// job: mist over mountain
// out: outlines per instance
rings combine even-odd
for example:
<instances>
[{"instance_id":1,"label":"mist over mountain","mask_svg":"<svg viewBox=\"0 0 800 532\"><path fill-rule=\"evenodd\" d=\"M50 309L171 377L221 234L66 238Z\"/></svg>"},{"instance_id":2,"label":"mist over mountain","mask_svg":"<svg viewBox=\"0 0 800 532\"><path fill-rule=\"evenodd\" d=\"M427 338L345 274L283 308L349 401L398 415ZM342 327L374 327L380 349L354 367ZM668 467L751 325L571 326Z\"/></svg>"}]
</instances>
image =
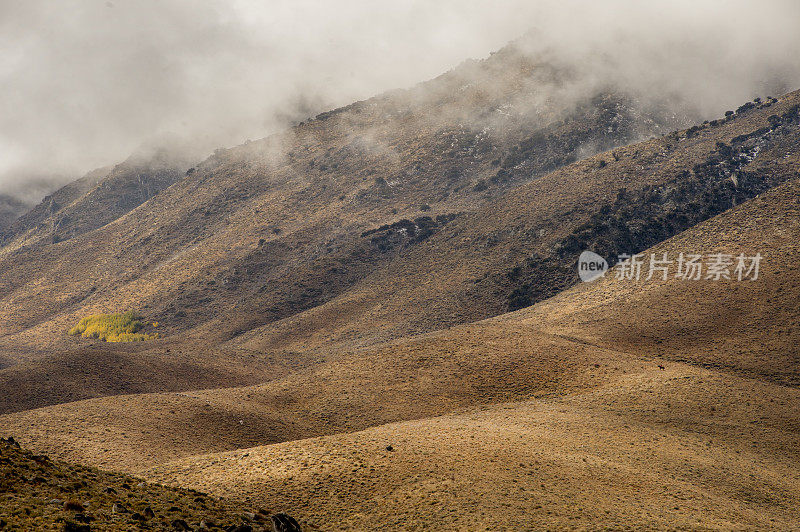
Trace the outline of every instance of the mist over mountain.
<instances>
[{"instance_id":1,"label":"mist over mountain","mask_svg":"<svg viewBox=\"0 0 800 532\"><path fill-rule=\"evenodd\" d=\"M67 0L57 3L0 1L0 456L0 530L319 530L800 530L800 262L800 75L797 1L423 1Z\"/></svg>"},{"instance_id":2,"label":"mist over mountain","mask_svg":"<svg viewBox=\"0 0 800 532\"><path fill-rule=\"evenodd\" d=\"M322 111L433 76L460 63L464 57L482 57L527 31L517 45L538 62L548 62L560 73L561 85L555 95L542 94L542 101L568 106L598 86L619 86L671 111L711 118L752 97L778 95L799 84L800 68L795 60L800 41L796 28L800 7L792 1L670 2L669 6L621 0L600 3L508 0L493 3L449 0L435 3L380 1L312 2L183 1L147 2L93 0L85 2L0 2L0 192L34 203L47 192L95 168L122 161L143 144L164 134L182 139L202 159L214 149L265 136Z\"/></svg>"}]
</instances>

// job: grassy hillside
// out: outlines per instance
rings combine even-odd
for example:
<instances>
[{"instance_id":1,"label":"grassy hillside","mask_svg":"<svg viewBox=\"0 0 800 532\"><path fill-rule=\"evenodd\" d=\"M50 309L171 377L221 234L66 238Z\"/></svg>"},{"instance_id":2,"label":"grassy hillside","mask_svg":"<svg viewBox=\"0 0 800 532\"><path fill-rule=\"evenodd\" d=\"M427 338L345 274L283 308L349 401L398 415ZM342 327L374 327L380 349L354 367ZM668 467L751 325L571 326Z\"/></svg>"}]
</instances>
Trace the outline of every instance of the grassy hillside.
<instances>
[{"instance_id":1,"label":"grassy hillside","mask_svg":"<svg viewBox=\"0 0 800 532\"><path fill-rule=\"evenodd\" d=\"M576 86L568 73L510 46L485 60L469 62L429 82L327 112L272 137L217 152L193 164L164 150L137 156L62 188L3 231L0 252L0 390L0 433L52 457L121 472L113 474L52 461L0 441L0 526L109 529L198 527L202 519L269 529L268 512L242 513L251 501L269 501L321 529L624 528L734 529L799 528L800 342L800 91L746 103L726 116L702 123L680 103L656 102L618 87ZM661 278L631 282L612 273L594 283L577 285L576 259L587 248L615 262L622 253L761 255L758 281ZM131 476L200 489L230 500L140 483Z\"/></svg>"},{"instance_id":2,"label":"grassy hillside","mask_svg":"<svg viewBox=\"0 0 800 532\"><path fill-rule=\"evenodd\" d=\"M556 395L577 395L622 381L633 375L661 374L658 365L669 361L680 366L694 366L778 389L797 383L796 301L800 290L795 262L798 231L797 204L800 182L796 179L653 248L674 253L688 243L698 252L737 252L755 245L767 259L759 282L697 281L688 291L686 281L672 279L635 284L611 278L573 289L533 307L490 320L368 348L329 353L324 360L258 386L168 394L149 394L95 399L3 416L2 421L25 441L69 459L104 465L115 463L133 469L175 457L362 429L390 422L434 416L465 407Z\"/></svg>"},{"instance_id":3,"label":"grassy hillside","mask_svg":"<svg viewBox=\"0 0 800 532\"><path fill-rule=\"evenodd\" d=\"M688 290L684 280L633 282L613 278L579 286L530 308L474 324L339 355L322 364L264 385L225 390L103 398L3 416L3 425L39 449L84 462L119 466L153 479L233 497L268 498L324 529L361 529L379 526L497 528L590 526L707 529L766 528L790 529L798 526L800 491L796 441L799 435L796 335L797 265L799 179L794 179L651 249L672 254L689 246L700 253L749 251L755 245L766 259L759 281L698 281ZM255 448L247 446L281 441L285 443Z\"/></svg>"},{"instance_id":4,"label":"grassy hillside","mask_svg":"<svg viewBox=\"0 0 800 532\"><path fill-rule=\"evenodd\" d=\"M669 362L662 372L656 366L588 393L491 406L436 417L385 425L358 432L184 459L145 472L146 477L228 496L265 497L276 501L312 522L342 524L320 526L324 530L363 530L385 527L407 530L440 529L627 529L666 530L794 529L800 524L797 439L798 433L797 391Z\"/></svg>"},{"instance_id":5,"label":"grassy hillside","mask_svg":"<svg viewBox=\"0 0 800 532\"><path fill-rule=\"evenodd\" d=\"M555 385L557 392L533 400L485 407L442 417L382 426L359 433L326 437L179 461L150 471L152 476L227 494L273 495L301 511L317 493L330 494L305 516L335 515L356 530L386 523L418 529L433 521L443 528L502 528L590 526L707 529L764 528L792 529L800 523L796 440L800 434L798 402L797 299L800 294L796 248L800 229L800 179L796 179L652 249L656 253L690 249L705 253L759 250L767 258L759 281L698 282L688 291L682 281L628 283L611 278L570 290L535 307L448 333L432 334L419 356L426 370L418 377L434 380L425 387L405 385L407 404L427 403L460 390L476 397L481 374L451 351L446 359L436 358L436 348L451 350L456 338L475 347L468 360L490 355L499 398L510 399L500 391L544 384L523 369L529 358L548 364L541 350L531 349L530 336L553 335L565 342L560 360L551 362L551 383L582 358L577 353L591 353L592 359L583 361L583 370L595 380L590 390L570 388L582 380L572 375ZM362 392L376 378L375 394L363 402L379 401L381 411L401 409L402 400L381 377L393 368L412 369L407 359L383 352L386 365L352 387ZM482 329L494 330L507 344L483 336L478 342L468 336ZM503 360L515 356L514 369L505 375ZM315 380L336 389L336 381L319 375ZM300 465L289 483L282 472ZM345 374L339 385L353 378L352 371L337 370ZM436 365L448 367L437 382ZM382 511L367 512L380 499ZM232 461L246 451L245 463ZM344 475L356 470L357 481Z\"/></svg>"},{"instance_id":6,"label":"grassy hillside","mask_svg":"<svg viewBox=\"0 0 800 532\"><path fill-rule=\"evenodd\" d=\"M407 255L445 227L445 221L494 202L508 191L588 155L692 123L688 117L642 102L618 88L596 88L569 98L567 80L552 65L526 57L511 47L484 61L468 63L436 79L406 91L398 91L323 114L279 135L218 152L179 176L169 164L141 169L134 160L122 164L86 195L34 218L8 237L0 252L2 300L0 327L6 354L16 360L36 358L38 348L62 349L53 333L86 315L111 312L114 308L138 308L164 325L166 333L191 331L194 338L215 345L258 327L276 323L342 296L377 270ZM398 231L364 234L379 227L410 223L423 228L412 237ZM480 302L470 309L470 316L497 313Z\"/></svg>"},{"instance_id":7,"label":"grassy hillside","mask_svg":"<svg viewBox=\"0 0 800 532\"><path fill-rule=\"evenodd\" d=\"M274 225L249 243L238 233L253 229L252 216L212 229L216 215L209 212L205 238L180 251L166 247L169 238L152 233L139 243L119 250L107 247L105 240L136 241L137 236L109 237L108 231L122 231L126 226L157 227L188 206L171 195L185 185L205 190L213 177L198 178L199 170L141 207L134 218L126 218L74 240L101 238L101 242L24 249L6 255L10 269L0 280L8 285L3 358L9 367L23 359L30 362L0 370L0 382L27 382L24 392L5 399L0 408L10 411L115 393L171 391L257 383L285 376L287 369L309 368L339 353L502 314L523 300L533 302L576 283L574 261L583 246L607 252L623 251L599 247L605 242L628 242L627 252L636 251L796 175L800 168L797 109L800 93L792 93L773 103L764 102L720 122L599 154L506 190L488 206L466 206L448 216L420 210L418 216L392 215L387 225L349 216L349 230L323 231L331 216L344 217L344 206L327 206L303 219L306 229ZM120 308L127 300L159 323L160 340L106 355L86 354L87 340L64 338L64 332L86 315ZM104 356L129 361L121 368L148 366L209 368L172 376L151 375L149 379L119 371L100 374L91 370ZM125 274L109 274L109 265L117 265L137 256ZM27 328L23 316L30 312L41 314L43 322ZM326 236L328 247L315 248L309 232ZM299 195L291 204L307 210L316 204ZM277 212L290 213L285 202L263 206ZM72 309L51 320L43 316L60 307ZM147 267L161 252L171 257L154 267ZM224 368L216 360L236 360L236 370ZM56 249L73 257L59 261L50 256ZM37 370L42 364L54 370L47 379ZM170 197L172 209L155 208ZM274 184L285 193L292 183ZM345 110L314 125L346 115ZM50 306L32 306L35 301L50 301ZM187 234L175 227L172 238ZM22 277L31 283L14 288ZM208 262L222 261L223 271Z\"/></svg>"}]
</instances>

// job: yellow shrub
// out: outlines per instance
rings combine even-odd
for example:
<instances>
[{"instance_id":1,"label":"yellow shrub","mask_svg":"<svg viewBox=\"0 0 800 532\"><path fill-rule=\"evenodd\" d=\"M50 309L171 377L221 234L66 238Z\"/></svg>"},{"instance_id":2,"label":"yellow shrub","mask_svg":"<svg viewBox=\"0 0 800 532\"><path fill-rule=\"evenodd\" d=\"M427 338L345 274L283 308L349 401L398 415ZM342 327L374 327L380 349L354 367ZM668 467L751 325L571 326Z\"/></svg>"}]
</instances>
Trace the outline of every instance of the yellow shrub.
<instances>
[{"instance_id":1,"label":"yellow shrub","mask_svg":"<svg viewBox=\"0 0 800 532\"><path fill-rule=\"evenodd\" d=\"M80 320L78 324L69 331L69 335L81 335L82 337L98 339L109 342L119 342L142 341L158 338L158 334L139 333L145 326L140 315L133 311L123 313L111 314L99 314L86 317Z\"/></svg>"},{"instance_id":2,"label":"yellow shrub","mask_svg":"<svg viewBox=\"0 0 800 532\"><path fill-rule=\"evenodd\" d=\"M152 334L130 333L120 333L122 334L109 336L106 341L111 342L120 342L143 341L158 338L158 333Z\"/></svg>"}]
</instances>

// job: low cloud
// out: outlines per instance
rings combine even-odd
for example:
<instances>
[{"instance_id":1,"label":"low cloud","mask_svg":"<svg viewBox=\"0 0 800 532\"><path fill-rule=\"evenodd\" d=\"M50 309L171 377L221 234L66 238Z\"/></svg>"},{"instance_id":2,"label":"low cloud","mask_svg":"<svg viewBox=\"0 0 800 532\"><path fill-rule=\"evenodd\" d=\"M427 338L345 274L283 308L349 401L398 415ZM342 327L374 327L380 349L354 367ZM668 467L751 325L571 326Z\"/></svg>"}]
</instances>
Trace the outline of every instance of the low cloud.
<instances>
[{"instance_id":1,"label":"low cloud","mask_svg":"<svg viewBox=\"0 0 800 532\"><path fill-rule=\"evenodd\" d=\"M471 0L401 1L391 0L288 1L156 0L63 0L59 2L0 0L0 192L35 199L50 189L93 168L118 162L153 138L172 134L190 142L200 157L216 148L259 138L313 114L388 90L431 78L470 57L483 57L528 31L524 44L529 53L580 72L580 80L635 88L649 98L682 102L711 117L752 97L799 87L800 5L793 1L697 1L647 2L611 0L605 2L504 0L495 2Z\"/></svg>"}]
</instances>

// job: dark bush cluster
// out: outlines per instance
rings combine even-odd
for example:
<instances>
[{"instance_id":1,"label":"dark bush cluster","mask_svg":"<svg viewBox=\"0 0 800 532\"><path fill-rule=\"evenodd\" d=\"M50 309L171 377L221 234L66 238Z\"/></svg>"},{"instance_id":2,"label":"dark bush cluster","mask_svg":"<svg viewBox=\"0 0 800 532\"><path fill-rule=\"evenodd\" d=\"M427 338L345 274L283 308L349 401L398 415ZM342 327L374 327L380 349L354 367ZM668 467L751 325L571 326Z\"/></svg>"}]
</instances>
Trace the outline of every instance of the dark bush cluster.
<instances>
[{"instance_id":1,"label":"dark bush cluster","mask_svg":"<svg viewBox=\"0 0 800 532\"><path fill-rule=\"evenodd\" d=\"M553 295L577 282L575 271L578 255L584 250L591 250L606 258L612 267L620 254L640 252L656 244L755 196L779 184L786 179L786 175L760 174L744 170L754 153L751 145L743 145L741 140L735 139L731 146L718 141L716 151L705 161L694 166L691 172L683 171L671 182L659 187L648 186L636 191L619 190L614 200L594 213L587 222L577 227L557 245L553 254L548 256L533 256L507 273L507 280L511 286L507 300L508 310L515 310L528 306ZM765 128L741 137L759 138L766 142L770 140L771 128ZM800 105L781 118L782 122L797 116L800 110Z\"/></svg>"},{"instance_id":2,"label":"dark bush cluster","mask_svg":"<svg viewBox=\"0 0 800 532\"><path fill-rule=\"evenodd\" d=\"M762 137L772 129L771 127L764 127L747 134L740 135L735 137L730 142L735 145L737 144L741 144L752 138Z\"/></svg>"},{"instance_id":3,"label":"dark bush cluster","mask_svg":"<svg viewBox=\"0 0 800 532\"><path fill-rule=\"evenodd\" d=\"M703 129L703 127L701 126L693 126L687 130L686 133L686 138L691 138L693 137Z\"/></svg>"},{"instance_id":4,"label":"dark bush cluster","mask_svg":"<svg viewBox=\"0 0 800 532\"><path fill-rule=\"evenodd\" d=\"M509 181L513 178L512 174L508 171L504 169L500 169L495 175L490 178L490 181L495 184L500 184L505 183Z\"/></svg>"},{"instance_id":5,"label":"dark bush cluster","mask_svg":"<svg viewBox=\"0 0 800 532\"><path fill-rule=\"evenodd\" d=\"M523 173L525 177L543 174L572 163L584 156L581 152L582 146L591 145L598 151L604 151L629 142L635 135L632 126L632 122L624 113L626 102L610 97L598 96L577 109L575 114L562 122L537 131L510 148L499 161L500 168L491 180L495 184L508 182L518 174Z\"/></svg>"},{"instance_id":6,"label":"dark bush cluster","mask_svg":"<svg viewBox=\"0 0 800 532\"><path fill-rule=\"evenodd\" d=\"M362 232L361 237L371 236L370 244L374 247L383 252L423 241L427 239L445 225L457 217L457 213L449 213L435 216L421 216L413 220L405 219L373 229Z\"/></svg>"}]
</instances>

